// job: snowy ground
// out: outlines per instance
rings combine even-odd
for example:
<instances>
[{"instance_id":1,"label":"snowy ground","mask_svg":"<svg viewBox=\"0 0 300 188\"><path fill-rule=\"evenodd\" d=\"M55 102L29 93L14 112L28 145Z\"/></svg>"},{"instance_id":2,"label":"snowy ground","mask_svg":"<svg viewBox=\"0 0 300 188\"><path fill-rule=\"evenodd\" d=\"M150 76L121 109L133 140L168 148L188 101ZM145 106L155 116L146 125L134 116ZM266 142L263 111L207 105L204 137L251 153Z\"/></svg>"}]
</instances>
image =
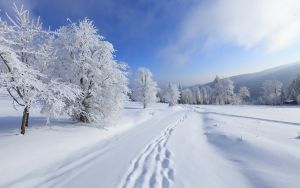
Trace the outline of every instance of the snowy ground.
<instances>
[{"instance_id":1,"label":"snowy ground","mask_svg":"<svg viewBox=\"0 0 300 188\"><path fill-rule=\"evenodd\" d=\"M115 126L104 129L69 124L66 120L54 122L49 126L45 126L45 119L37 113L33 114L30 128L25 136L18 134L21 113L11 109L9 102L0 98L0 187L66 187L75 188L79 187L116 188L149 187L154 188L164 187L190 188L207 187L211 188L236 187L284 187L295 188L300 186L300 109L296 107L244 106L178 106L170 108L163 104L152 105L149 109L143 110L138 104L128 103L123 111L120 119Z\"/></svg>"}]
</instances>

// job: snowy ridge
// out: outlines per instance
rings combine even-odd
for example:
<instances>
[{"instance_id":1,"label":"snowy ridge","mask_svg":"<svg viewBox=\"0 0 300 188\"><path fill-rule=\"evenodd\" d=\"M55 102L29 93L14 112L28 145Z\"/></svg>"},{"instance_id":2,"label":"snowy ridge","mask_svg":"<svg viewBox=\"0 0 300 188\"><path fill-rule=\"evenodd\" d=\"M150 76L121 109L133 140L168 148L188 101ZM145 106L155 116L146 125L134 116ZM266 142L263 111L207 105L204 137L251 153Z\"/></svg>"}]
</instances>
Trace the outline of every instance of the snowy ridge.
<instances>
[{"instance_id":1,"label":"snowy ridge","mask_svg":"<svg viewBox=\"0 0 300 188\"><path fill-rule=\"evenodd\" d=\"M124 181L120 184L119 188L127 188L150 187L148 188L159 187L168 188L174 180L174 170L171 165L171 157L172 153L166 146L171 135L175 128L187 118L187 114L184 114L181 118L176 121L169 126L152 142L148 145L146 147L143 151L136 159L131 162L131 165Z\"/></svg>"}]
</instances>

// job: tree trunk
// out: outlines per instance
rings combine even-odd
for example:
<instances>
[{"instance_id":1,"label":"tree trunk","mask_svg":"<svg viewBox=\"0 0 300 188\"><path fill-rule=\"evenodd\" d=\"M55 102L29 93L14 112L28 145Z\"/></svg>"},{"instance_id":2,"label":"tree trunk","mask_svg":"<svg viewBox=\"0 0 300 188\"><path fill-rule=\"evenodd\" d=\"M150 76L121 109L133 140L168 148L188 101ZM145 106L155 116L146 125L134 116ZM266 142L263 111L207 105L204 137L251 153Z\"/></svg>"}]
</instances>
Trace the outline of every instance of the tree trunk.
<instances>
[{"instance_id":1,"label":"tree trunk","mask_svg":"<svg viewBox=\"0 0 300 188\"><path fill-rule=\"evenodd\" d=\"M145 102L143 105L144 110L147 106L147 104Z\"/></svg>"},{"instance_id":2,"label":"tree trunk","mask_svg":"<svg viewBox=\"0 0 300 188\"><path fill-rule=\"evenodd\" d=\"M80 122L89 123L87 116L83 113L81 112L79 115L79 120Z\"/></svg>"},{"instance_id":3,"label":"tree trunk","mask_svg":"<svg viewBox=\"0 0 300 188\"><path fill-rule=\"evenodd\" d=\"M25 127L28 128L29 127L28 123L29 125L28 121L29 123L29 110L27 108L26 116Z\"/></svg>"},{"instance_id":4,"label":"tree trunk","mask_svg":"<svg viewBox=\"0 0 300 188\"><path fill-rule=\"evenodd\" d=\"M21 128L21 134L25 135L23 134L25 134L26 124L27 123L28 125L28 120L29 114L28 109L29 108L25 107L23 113L22 121Z\"/></svg>"}]
</instances>

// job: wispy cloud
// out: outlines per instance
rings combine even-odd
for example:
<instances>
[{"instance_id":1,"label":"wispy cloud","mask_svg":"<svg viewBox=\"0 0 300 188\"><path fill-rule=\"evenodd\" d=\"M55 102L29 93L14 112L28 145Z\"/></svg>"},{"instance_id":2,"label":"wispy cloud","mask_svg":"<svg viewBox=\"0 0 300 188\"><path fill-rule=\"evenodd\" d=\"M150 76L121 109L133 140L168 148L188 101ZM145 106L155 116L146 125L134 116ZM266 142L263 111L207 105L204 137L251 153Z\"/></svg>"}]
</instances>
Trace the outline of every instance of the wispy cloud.
<instances>
[{"instance_id":1,"label":"wispy cloud","mask_svg":"<svg viewBox=\"0 0 300 188\"><path fill-rule=\"evenodd\" d=\"M13 9L13 7L12 9L14 2L19 8L22 4L27 10L32 10L32 8L36 5L36 1L34 0L12 0L14 1L6 0L0 0L0 7L2 15L5 15L6 13L10 15L12 15L14 14Z\"/></svg>"},{"instance_id":2,"label":"wispy cloud","mask_svg":"<svg viewBox=\"0 0 300 188\"><path fill-rule=\"evenodd\" d=\"M268 52L272 52L284 49L288 47L299 40L300 26L300 1L294 0L216 0L214 1L205 1L199 4L187 15L182 23L176 38L161 50L161 55L165 61L171 62L184 63L188 62L190 58L203 48L229 44L239 47L249 49L259 46L264 48Z\"/></svg>"}]
</instances>

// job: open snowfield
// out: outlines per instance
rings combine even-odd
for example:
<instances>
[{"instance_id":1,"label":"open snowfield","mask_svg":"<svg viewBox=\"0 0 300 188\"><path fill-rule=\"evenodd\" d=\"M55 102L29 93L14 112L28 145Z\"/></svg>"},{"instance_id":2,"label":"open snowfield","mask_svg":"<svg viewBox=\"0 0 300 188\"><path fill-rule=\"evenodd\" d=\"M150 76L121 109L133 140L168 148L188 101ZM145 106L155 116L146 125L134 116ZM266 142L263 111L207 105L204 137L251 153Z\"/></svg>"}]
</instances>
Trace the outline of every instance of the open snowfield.
<instances>
[{"instance_id":1,"label":"open snowfield","mask_svg":"<svg viewBox=\"0 0 300 188\"><path fill-rule=\"evenodd\" d=\"M102 129L72 124L66 120L54 121L49 125L45 125L45 118L37 113L33 113L30 124L30 128L24 136L19 134L19 128L21 111L15 111L6 99L1 98L0 103L0 187L18 187L23 188L30 187L61 187L80 188L84 187L111 188L131 188L135 187L152 188L197 188L201 187L210 188L254 187L291 188L300 188L300 108L296 107L248 106L200 106L180 105L170 108L164 104L154 104L144 111L138 103L127 103L118 122L114 126Z\"/></svg>"}]
</instances>

